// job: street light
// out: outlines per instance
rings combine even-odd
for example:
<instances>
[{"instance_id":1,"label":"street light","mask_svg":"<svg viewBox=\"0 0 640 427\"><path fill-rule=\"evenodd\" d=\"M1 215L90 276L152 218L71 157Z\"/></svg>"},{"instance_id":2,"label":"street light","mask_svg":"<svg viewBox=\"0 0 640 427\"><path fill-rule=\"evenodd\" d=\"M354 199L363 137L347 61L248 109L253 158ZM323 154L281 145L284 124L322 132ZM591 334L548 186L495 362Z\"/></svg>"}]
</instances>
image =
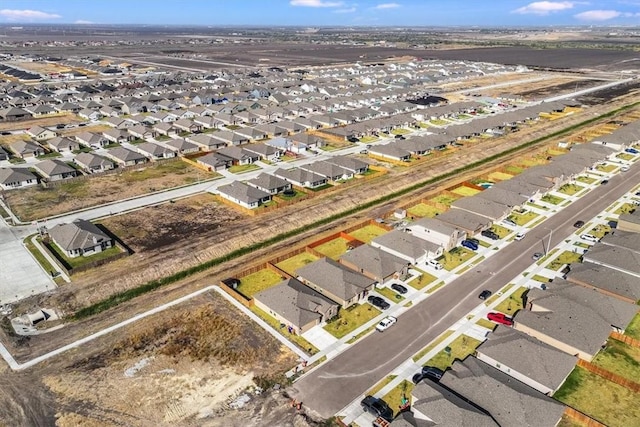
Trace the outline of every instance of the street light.
<instances>
[{"instance_id":1,"label":"street light","mask_svg":"<svg viewBox=\"0 0 640 427\"><path fill-rule=\"evenodd\" d=\"M550 248L553 229L552 229L545 227L544 229L550 231L549 236L548 242L545 248L544 248L545 252L545 257L548 253ZM544 246L544 242L543 241L543 246Z\"/></svg>"}]
</instances>

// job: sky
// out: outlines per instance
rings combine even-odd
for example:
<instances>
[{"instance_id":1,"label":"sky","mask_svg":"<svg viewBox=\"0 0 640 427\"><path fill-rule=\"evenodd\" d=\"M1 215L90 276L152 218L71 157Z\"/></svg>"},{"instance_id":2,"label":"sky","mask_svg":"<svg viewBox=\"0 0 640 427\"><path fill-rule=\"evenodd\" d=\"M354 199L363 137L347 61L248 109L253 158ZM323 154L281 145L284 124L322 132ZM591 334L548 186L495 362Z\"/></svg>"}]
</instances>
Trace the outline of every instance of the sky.
<instances>
[{"instance_id":1,"label":"sky","mask_svg":"<svg viewBox=\"0 0 640 427\"><path fill-rule=\"evenodd\" d=\"M171 0L1 0L0 5L0 23L121 24L239 26L450 26L546 26L579 25L607 26L611 25L640 26L640 0L600 0L570 1L544 0L540 1L498 0Z\"/></svg>"}]
</instances>

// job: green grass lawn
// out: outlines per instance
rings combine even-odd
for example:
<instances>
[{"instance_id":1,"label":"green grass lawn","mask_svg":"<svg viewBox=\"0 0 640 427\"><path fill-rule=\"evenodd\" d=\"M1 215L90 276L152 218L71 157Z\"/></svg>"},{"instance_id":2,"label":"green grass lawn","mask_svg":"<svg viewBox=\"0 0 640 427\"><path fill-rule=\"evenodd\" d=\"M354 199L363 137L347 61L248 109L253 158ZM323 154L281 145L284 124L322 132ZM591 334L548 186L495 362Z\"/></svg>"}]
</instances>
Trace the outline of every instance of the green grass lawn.
<instances>
[{"instance_id":1,"label":"green grass lawn","mask_svg":"<svg viewBox=\"0 0 640 427\"><path fill-rule=\"evenodd\" d=\"M536 208L540 210L548 210L550 209L544 206L529 202L527 202L527 206L528 205L532 207Z\"/></svg>"},{"instance_id":2,"label":"green grass lawn","mask_svg":"<svg viewBox=\"0 0 640 427\"><path fill-rule=\"evenodd\" d=\"M597 180L594 178L593 178L586 176L580 176L576 178L576 181L581 182L587 184L592 184L596 182Z\"/></svg>"},{"instance_id":3,"label":"green grass lawn","mask_svg":"<svg viewBox=\"0 0 640 427\"><path fill-rule=\"evenodd\" d=\"M559 192L570 196L575 194L583 190L585 187L581 186L577 184L570 183L564 185L558 190Z\"/></svg>"},{"instance_id":4,"label":"green grass lawn","mask_svg":"<svg viewBox=\"0 0 640 427\"><path fill-rule=\"evenodd\" d=\"M610 233L612 229L609 225L599 224L592 228L589 232L589 234L591 234L599 239L601 239L606 233Z\"/></svg>"},{"instance_id":5,"label":"green grass lawn","mask_svg":"<svg viewBox=\"0 0 640 427\"><path fill-rule=\"evenodd\" d=\"M475 256L475 252L462 247L454 247L450 252L445 252L442 258L438 259L438 263L439 261L447 271L451 271L461 265L461 264Z\"/></svg>"},{"instance_id":6,"label":"green grass lawn","mask_svg":"<svg viewBox=\"0 0 640 427\"><path fill-rule=\"evenodd\" d=\"M380 381L365 394L370 395L374 395L380 391L383 388L397 377L397 375L390 375Z\"/></svg>"},{"instance_id":7,"label":"green grass lawn","mask_svg":"<svg viewBox=\"0 0 640 427\"><path fill-rule=\"evenodd\" d=\"M428 124L429 124L437 126L442 126L446 125L450 123L448 120L438 119L433 119L428 122Z\"/></svg>"},{"instance_id":8,"label":"green grass lawn","mask_svg":"<svg viewBox=\"0 0 640 427\"><path fill-rule=\"evenodd\" d=\"M324 327L325 330L337 338L342 338L370 320L378 316L382 312L368 303L352 306L347 309L340 309L338 315L327 324Z\"/></svg>"},{"instance_id":9,"label":"green grass lawn","mask_svg":"<svg viewBox=\"0 0 640 427\"><path fill-rule=\"evenodd\" d=\"M548 263L547 268L558 271L564 264L576 263L581 261L581 253L574 252L570 251L564 251L549 264Z\"/></svg>"},{"instance_id":10,"label":"green grass lawn","mask_svg":"<svg viewBox=\"0 0 640 427\"><path fill-rule=\"evenodd\" d=\"M375 142L379 140L379 138L374 136L365 136L361 138L360 137L360 142L363 143L370 143Z\"/></svg>"},{"instance_id":11,"label":"green grass lawn","mask_svg":"<svg viewBox=\"0 0 640 427\"><path fill-rule=\"evenodd\" d=\"M633 338L640 340L640 314L636 314L635 316L630 323L625 329L625 335L627 335Z\"/></svg>"},{"instance_id":12,"label":"green grass lawn","mask_svg":"<svg viewBox=\"0 0 640 427\"><path fill-rule=\"evenodd\" d=\"M422 274L407 284L418 290L422 289L429 284L436 280L436 277L428 273L418 269L414 268L416 271L420 271Z\"/></svg>"},{"instance_id":13,"label":"green grass lawn","mask_svg":"<svg viewBox=\"0 0 640 427\"><path fill-rule=\"evenodd\" d=\"M428 294L430 294L436 291L446 284L444 283L446 282L442 281L438 283L437 284L430 287L429 288L426 292Z\"/></svg>"},{"instance_id":14,"label":"green grass lawn","mask_svg":"<svg viewBox=\"0 0 640 427\"><path fill-rule=\"evenodd\" d=\"M624 203L624 204L617 208L613 213L619 215L624 214L628 214L636 210L636 206L630 203Z\"/></svg>"},{"instance_id":15,"label":"green grass lawn","mask_svg":"<svg viewBox=\"0 0 640 427\"><path fill-rule=\"evenodd\" d=\"M532 276L531 279L542 283L549 283L551 279L543 276L541 275L535 274L537 275Z\"/></svg>"},{"instance_id":16,"label":"green grass lawn","mask_svg":"<svg viewBox=\"0 0 640 427\"><path fill-rule=\"evenodd\" d=\"M243 173L259 169L261 169L259 165L253 164L247 164L245 165L235 165L228 168L228 171L232 173L237 174Z\"/></svg>"},{"instance_id":17,"label":"green grass lawn","mask_svg":"<svg viewBox=\"0 0 640 427\"><path fill-rule=\"evenodd\" d=\"M498 325L486 319L482 318L481 318L475 322L478 325L485 328L492 330Z\"/></svg>"},{"instance_id":18,"label":"green grass lawn","mask_svg":"<svg viewBox=\"0 0 640 427\"><path fill-rule=\"evenodd\" d=\"M455 201L459 199L461 197L456 197L449 195L445 194L441 194L441 195L435 197L429 200L431 200L435 202L444 204L448 206L449 206Z\"/></svg>"},{"instance_id":19,"label":"green grass lawn","mask_svg":"<svg viewBox=\"0 0 640 427\"><path fill-rule=\"evenodd\" d=\"M287 201L304 198L307 194L299 190L293 190L295 194L291 195L286 195L282 193L279 193L278 196L280 198Z\"/></svg>"},{"instance_id":20,"label":"green grass lawn","mask_svg":"<svg viewBox=\"0 0 640 427\"><path fill-rule=\"evenodd\" d=\"M424 365L427 365L437 367L443 370L443 371L450 367L455 360L464 360L469 355L475 352L476 348L482 343L480 341L465 335L461 335L448 345L449 353L445 348L437 354Z\"/></svg>"},{"instance_id":21,"label":"green grass lawn","mask_svg":"<svg viewBox=\"0 0 640 427\"><path fill-rule=\"evenodd\" d=\"M600 351L596 356L592 362L596 365L601 367L611 372L633 381L640 383L640 348L636 348L611 338L607 342L605 349Z\"/></svg>"},{"instance_id":22,"label":"green grass lawn","mask_svg":"<svg viewBox=\"0 0 640 427\"><path fill-rule=\"evenodd\" d=\"M290 258L284 260L276 264L277 267L286 272L292 275L295 275L296 270L319 259L319 258L307 252L303 252Z\"/></svg>"},{"instance_id":23,"label":"green grass lawn","mask_svg":"<svg viewBox=\"0 0 640 427\"><path fill-rule=\"evenodd\" d=\"M394 413L394 416L398 414L400 410L399 408L402 403L402 399L411 399L411 392L415 386L412 382L407 380L403 380L403 381L383 396L383 400L387 403Z\"/></svg>"},{"instance_id":24,"label":"green grass lawn","mask_svg":"<svg viewBox=\"0 0 640 427\"><path fill-rule=\"evenodd\" d=\"M240 279L240 283L237 289L238 292L249 298L253 297L255 294L267 289L283 280L281 276L273 270L266 268L251 274Z\"/></svg>"},{"instance_id":25,"label":"green grass lawn","mask_svg":"<svg viewBox=\"0 0 640 427\"><path fill-rule=\"evenodd\" d=\"M43 268L45 271L49 272L53 271L57 271L38 249L31 241L31 237L27 237L23 242L25 246L33 256L36 260Z\"/></svg>"},{"instance_id":26,"label":"green grass lawn","mask_svg":"<svg viewBox=\"0 0 640 427\"><path fill-rule=\"evenodd\" d=\"M377 292L384 296L389 300L396 303L399 303L405 299L403 296L392 289L388 287L384 287L380 288L376 288L376 292Z\"/></svg>"},{"instance_id":27,"label":"green grass lawn","mask_svg":"<svg viewBox=\"0 0 640 427\"><path fill-rule=\"evenodd\" d=\"M512 232L512 231L506 228L499 225L492 225L491 230L495 232L500 238L501 239L505 238L506 236Z\"/></svg>"},{"instance_id":28,"label":"green grass lawn","mask_svg":"<svg viewBox=\"0 0 640 427\"><path fill-rule=\"evenodd\" d=\"M620 153L615 156L618 158L624 160L629 161L634 159L634 155L629 153Z\"/></svg>"},{"instance_id":29,"label":"green grass lawn","mask_svg":"<svg viewBox=\"0 0 640 427\"><path fill-rule=\"evenodd\" d=\"M418 204L413 206L407 209L408 216L425 217L432 218L443 212L443 210L437 208L423 203Z\"/></svg>"},{"instance_id":30,"label":"green grass lawn","mask_svg":"<svg viewBox=\"0 0 640 427\"><path fill-rule=\"evenodd\" d=\"M531 211L527 211L523 213L519 213L515 212L511 214L508 218L513 221L520 226L522 226L528 223L533 220L539 216L538 214Z\"/></svg>"},{"instance_id":31,"label":"green grass lawn","mask_svg":"<svg viewBox=\"0 0 640 427\"><path fill-rule=\"evenodd\" d=\"M511 316L519 310L523 309L523 294L529 289L525 287L520 287L512 293L511 293L509 297L496 306L494 309L501 312Z\"/></svg>"},{"instance_id":32,"label":"green grass lawn","mask_svg":"<svg viewBox=\"0 0 640 427\"><path fill-rule=\"evenodd\" d=\"M614 164L608 164L604 165L598 165L596 168L596 170L608 173L613 172L618 166Z\"/></svg>"},{"instance_id":33,"label":"green grass lawn","mask_svg":"<svg viewBox=\"0 0 640 427\"><path fill-rule=\"evenodd\" d=\"M450 191L463 197L472 196L481 192L482 191L474 188L463 186L460 186Z\"/></svg>"},{"instance_id":34,"label":"green grass lawn","mask_svg":"<svg viewBox=\"0 0 640 427\"><path fill-rule=\"evenodd\" d=\"M332 259L336 261L339 257L347 252L349 242L345 238L340 237L327 242L322 244L318 246L314 247L315 250Z\"/></svg>"},{"instance_id":35,"label":"green grass lawn","mask_svg":"<svg viewBox=\"0 0 640 427\"><path fill-rule=\"evenodd\" d=\"M401 128L391 129L390 133L394 135L405 135L411 133L411 131L407 129L403 128Z\"/></svg>"},{"instance_id":36,"label":"green grass lawn","mask_svg":"<svg viewBox=\"0 0 640 427\"><path fill-rule=\"evenodd\" d=\"M419 352L415 354L412 358L414 362L418 362L421 359L434 348L455 332L451 330L447 330Z\"/></svg>"},{"instance_id":37,"label":"green grass lawn","mask_svg":"<svg viewBox=\"0 0 640 427\"><path fill-rule=\"evenodd\" d=\"M375 238L388 232L386 230L378 226L372 225L367 225L359 229L353 231L349 233L349 235L365 243L369 243Z\"/></svg>"},{"instance_id":38,"label":"green grass lawn","mask_svg":"<svg viewBox=\"0 0 640 427\"><path fill-rule=\"evenodd\" d=\"M640 425L640 405L638 405L638 394L624 387L608 381L597 375L589 372L582 368L576 367L567 378L562 386L554 394L554 398L584 413L609 427L627 427Z\"/></svg>"},{"instance_id":39,"label":"green grass lawn","mask_svg":"<svg viewBox=\"0 0 640 427\"><path fill-rule=\"evenodd\" d=\"M78 268L92 262L110 258L121 253L121 249L115 246L104 250L96 254L87 256L80 256L72 258L67 256L54 242L50 242L49 246L55 253L57 257L63 261L63 263L72 268Z\"/></svg>"},{"instance_id":40,"label":"green grass lawn","mask_svg":"<svg viewBox=\"0 0 640 427\"><path fill-rule=\"evenodd\" d=\"M262 310L252 305L251 311L267 323L287 339L295 344L309 355L317 354L318 349L303 337L300 335L289 333L285 325L282 325L279 321Z\"/></svg>"},{"instance_id":41,"label":"green grass lawn","mask_svg":"<svg viewBox=\"0 0 640 427\"><path fill-rule=\"evenodd\" d=\"M553 195L549 194L545 194L541 199L543 201L552 204L557 205L563 202L564 200L563 198Z\"/></svg>"},{"instance_id":42,"label":"green grass lawn","mask_svg":"<svg viewBox=\"0 0 640 427\"><path fill-rule=\"evenodd\" d=\"M375 329L375 325L368 328L367 328L356 335L355 335L347 341L346 342L347 344L351 344L357 341L361 338L366 335L370 332Z\"/></svg>"}]
</instances>

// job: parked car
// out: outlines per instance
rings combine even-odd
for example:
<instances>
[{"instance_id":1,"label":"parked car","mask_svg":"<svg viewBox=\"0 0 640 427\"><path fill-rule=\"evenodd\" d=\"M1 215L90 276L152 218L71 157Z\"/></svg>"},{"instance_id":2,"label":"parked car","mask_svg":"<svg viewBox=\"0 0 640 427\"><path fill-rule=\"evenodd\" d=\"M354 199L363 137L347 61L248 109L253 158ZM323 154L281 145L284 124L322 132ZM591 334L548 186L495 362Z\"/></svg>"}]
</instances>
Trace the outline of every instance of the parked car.
<instances>
[{"instance_id":1,"label":"parked car","mask_svg":"<svg viewBox=\"0 0 640 427\"><path fill-rule=\"evenodd\" d=\"M428 379L434 382L439 382L444 374L442 370L436 367L424 366L421 371L413 375L412 380L415 385L424 379Z\"/></svg>"},{"instance_id":2,"label":"parked car","mask_svg":"<svg viewBox=\"0 0 640 427\"><path fill-rule=\"evenodd\" d=\"M434 260L429 260L428 262L427 260L427 265L435 269L436 270L441 270L443 267L440 263Z\"/></svg>"},{"instance_id":3,"label":"parked car","mask_svg":"<svg viewBox=\"0 0 640 427\"><path fill-rule=\"evenodd\" d=\"M516 227L517 225L514 221L508 218L507 218L502 221L505 225Z\"/></svg>"},{"instance_id":4,"label":"parked car","mask_svg":"<svg viewBox=\"0 0 640 427\"><path fill-rule=\"evenodd\" d=\"M382 332L394 325L397 321L397 319L396 318L392 316L388 316L379 322L375 329L379 331L380 332Z\"/></svg>"},{"instance_id":5,"label":"parked car","mask_svg":"<svg viewBox=\"0 0 640 427\"><path fill-rule=\"evenodd\" d=\"M602 182L599 184L604 185L608 184L609 181L606 179L602 181L600 181Z\"/></svg>"},{"instance_id":6,"label":"parked car","mask_svg":"<svg viewBox=\"0 0 640 427\"><path fill-rule=\"evenodd\" d=\"M498 240L499 238L499 237L496 233L491 230L487 229L482 231L481 234L483 236L493 240Z\"/></svg>"},{"instance_id":7,"label":"parked car","mask_svg":"<svg viewBox=\"0 0 640 427\"><path fill-rule=\"evenodd\" d=\"M352 143L356 143L359 142L359 139L355 137L349 137L347 140Z\"/></svg>"},{"instance_id":8,"label":"parked car","mask_svg":"<svg viewBox=\"0 0 640 427\"><path fill-rule=\"evenodd\" d=\"M377 417L381 417L389 422L393 420L393 412L386 402L384 400L368 395L361 402L361 406L364 411L372 414Z\"/></svg>"},{"instance_id":9,"label":"parked car","mask_svg":"<svg viewBox=\"0 0 640 427\"><path fill-rule=\"evenodd\" d=\"M466 239L465 241L464 239L461 243L462 246L471 250L476 251L478 248L478 244L470 240Z\"/></svg>"},{"instance_id":10,"label":"parked car","mask_svg":"<svg viewBox=\"0 0 640 427\"><path fill-rule=\"evenodd\" d=\"M402 135L395 135L394 139L395 138L396 139L403 140L406 138Z\"/></svg>"},{"instance_id":11,"label":"parked car","mask_svg":"<svg viewBox=\"0 0 640 427\"><path fill-rule=\"evenodd\" d=\"M542 258L543 256L543 254L539 252L535 252L532 256L532 259L536 261Z\"/></svg>"},{"instance_id":12,"label":"parked car","mask_svg":"<svg viewBox=\"0 0 640 427\"><path fill-rule=\"evenodd\" d=\"M502 313L498 312L489 312L487 315L487 319L496 323L499 323L508 326L512 326L513 322L512 318L509 317Z\"/></svg>"},{"instance_id":13,"label":"parked car","mask_svg":"<svg viewBox=\"0 0 640 427\"><path fill-rule=\"evenodd\" d=\"M619 169L623 172L625 172L629 171L629 167L625 165L626 166L623 166Z\"/></svg>"},{"instance_id":14,"label":"parked car","mask_svg":"<svg viewBox=\"0 0 640 427\"><path fill-rule=\"evenodd\" d=\"M626 147L625 152L633 154L637 154L640 152L636 149L634 148L627 148Z\"/></svg>"},{"instance_id":15,"label":"parked car","mask_svg":"<svg viewBox=\"0 0 640 427\"><path fill-rule=\"evenodd\" d=\"M395 283L390 286L391 288L392 289L401 294L405 294L409 291L408 290L405 286L398 284Z\"/></svg>"},{"instance_id":16,"label":"parked car","mask_svg":"<svg viewBox=\"0 0 640 427\"><path fill-rule=\"evenodd\" d=\"M479 299L484 300L488 299L492 294L493 293L489 290L483 290L479 295Z\"/></svg>"},{"instance_id":17,"label":"parked car","mask_svg":"<svg viewBox=\"0 0 640 427\"><path fill-rule=\"evenodd\" d=\"M526 233L522 232L518 232L520 233L517 233L514 239L517 241L523 240L526 235Z\"/></svg>"},{"instance_id":18,"label":"parked car","mask_svg":"<svg viewBox=\"0 0 640 427\"><path fill-rule=\"evenodd\" d=\"M377 296L372 295L368 297L368 302L374 306L383 310L389 309L390 305L387 301L382 298Z\"/></svg>"},{"instance_id":19,"label":"parked car","mask_svg":"<svg viewBox=\"0 0 640 427\"><path fill-rule=\"evenodd\" d=\"M473 238L469 237L470 238L465 239L476 244L477 245L479 245L480 242L479 241L477 238Z\"/></svg>"},{"instance_id":20,"label":"parked car","mask_svg":"<svg viewBox=\"0 0 640 427\"><path fill-rule=\"evenodd\" d=\"M576 221L573 225L576 228L580 228L584 226L585 222L581 220Z\"/></svg>"},{"instance_id":21,"label":"parked car","mask_svg":"<svg viewBox=\"0 0 640 427\"><path fill-rule=\"evenodd\" d=\"M598 242L599 240L597 237L590 234L584 234L580 236L581 239L592 242Z\"/></svg>"}]
</instances>

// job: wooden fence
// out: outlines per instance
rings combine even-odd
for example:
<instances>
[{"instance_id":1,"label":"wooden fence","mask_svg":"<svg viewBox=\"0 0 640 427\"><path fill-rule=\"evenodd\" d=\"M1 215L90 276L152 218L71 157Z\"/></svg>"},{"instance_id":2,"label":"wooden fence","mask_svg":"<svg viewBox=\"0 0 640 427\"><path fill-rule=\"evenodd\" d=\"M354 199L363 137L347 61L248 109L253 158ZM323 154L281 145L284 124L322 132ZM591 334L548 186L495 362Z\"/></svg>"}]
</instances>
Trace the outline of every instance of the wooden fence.
<instances>
[{"instance_id":1,"label":"wooden fence","mask_svg":"<svg viewBox=\"0 0 640 427\"><path fill-rule=\"evenodd\" d=\"M564 411L564 415L573 420L574 420L582 426L587 427L606 427L605 425L578 411L572 408L567 406Z\"/></svg>"},{"instance_id":2,"label":"wooden fence","mask_svg":"<svg viewBox=\"0 0 640 427\"><path fill-rule=\"evenodd\" d=\"M610 333L610 337L616 340L624 343L628 345L636 348L640 348L640 340L634 339L633 337L626 335L614 331Z\"/></svg>"},{"instance_id":3,"label":"wooden fence","mask_svg":"<svg viewBox=\"0 0 640 427\"><path fill-rule=\"evenodd\" d=\"M584 360L578 359L577 365L607 380L617 384L630 390L636 393L640 392L640 384L623 377Z\"/></svg>"}]
</instances>

